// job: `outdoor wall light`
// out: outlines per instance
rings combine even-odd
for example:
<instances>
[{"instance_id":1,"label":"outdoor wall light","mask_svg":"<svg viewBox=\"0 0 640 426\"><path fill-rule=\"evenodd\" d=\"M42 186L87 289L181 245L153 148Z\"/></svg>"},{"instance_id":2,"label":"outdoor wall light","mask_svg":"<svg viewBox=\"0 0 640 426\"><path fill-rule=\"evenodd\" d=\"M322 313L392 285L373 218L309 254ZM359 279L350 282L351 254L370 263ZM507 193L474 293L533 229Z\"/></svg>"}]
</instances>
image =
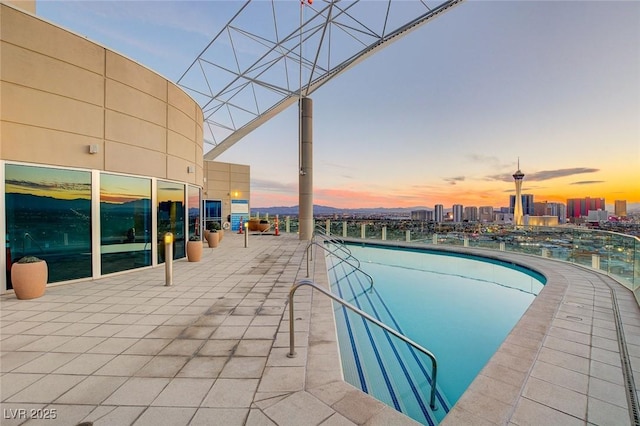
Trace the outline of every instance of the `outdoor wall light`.
<instances>
[{"instance_id":1,"label":"outdoor wall light","mask_svg":"<svg viewBox=\"0 0 640 426\"><path fill-rule=\"evenodd\" d=\"M195 173L195 167L193 166L188 166L187 168L187 172L190 174Z\"/></svg>"},{"instance_id":2,"label":"outdoor wall light","mask_svg":"<svg viewBox=\"0 0 640 426\"><path fill-rule=\"evenodd\" d=\"M97 144L92 144L88 146L89 151L87 151L91 154L97 154L99 151L99 145Z\"/></svg>"}]
</instances>

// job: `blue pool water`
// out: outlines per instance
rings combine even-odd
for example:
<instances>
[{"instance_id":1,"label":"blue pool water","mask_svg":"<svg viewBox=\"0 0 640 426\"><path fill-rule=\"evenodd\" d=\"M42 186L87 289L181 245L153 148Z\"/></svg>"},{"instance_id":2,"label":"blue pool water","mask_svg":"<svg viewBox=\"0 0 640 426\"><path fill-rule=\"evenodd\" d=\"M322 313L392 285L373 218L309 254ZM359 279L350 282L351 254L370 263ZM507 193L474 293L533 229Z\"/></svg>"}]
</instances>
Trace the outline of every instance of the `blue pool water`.
<instances>
[{"instance_id":1,"label":"blue pool water","mask_svg":"<svg viewBox=\"0 0 640 426\"><path fill-rule=\"evenodd\" d=\"M327 256L327 265L333 292L434 353L438 361L437 386L437 411L432 411L429 407L432 371L430 359L421 353L340 305L335 304L337 331L345 380L423 424L437 424L456 402L499 346L542 288L545 279L542 275L518 266L482 258L418 250L370 247L348 245L349 249L363 270L375 278L373 289L364 274L353 270L350 265L331 255Z\"/></svg>"}]
</instances>

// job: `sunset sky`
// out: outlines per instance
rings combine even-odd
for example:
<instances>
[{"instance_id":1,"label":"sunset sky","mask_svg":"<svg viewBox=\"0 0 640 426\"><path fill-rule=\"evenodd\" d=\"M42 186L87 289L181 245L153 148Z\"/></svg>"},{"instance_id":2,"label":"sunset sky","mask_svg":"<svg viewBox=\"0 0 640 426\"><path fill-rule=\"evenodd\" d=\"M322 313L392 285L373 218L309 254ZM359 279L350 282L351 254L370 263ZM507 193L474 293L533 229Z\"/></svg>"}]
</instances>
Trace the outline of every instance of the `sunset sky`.
<instances>
[{"instance_id":1,"label":"sunset sky","mask_svg":"<svg viewBox=\"0 0 640 426\"><path fill-rule=\"evenodd\" d=\"M339 207L400 207L462 204L505 206L514 188L512 176L519 160L524 177L523 192L534 194L536 201L559 201L579 197L604 197L610 206L617 198L640 204L640 1L466 1L327 84L314 94L314 203ZM145 65L176 81L221 27L227 16L242 5L235 1L134 1L38 1L37 15L88 37ZM226 151L217 160L251 165L251 208L298 204L297 108L293 106Z\"/></svg>"}]
</instances>

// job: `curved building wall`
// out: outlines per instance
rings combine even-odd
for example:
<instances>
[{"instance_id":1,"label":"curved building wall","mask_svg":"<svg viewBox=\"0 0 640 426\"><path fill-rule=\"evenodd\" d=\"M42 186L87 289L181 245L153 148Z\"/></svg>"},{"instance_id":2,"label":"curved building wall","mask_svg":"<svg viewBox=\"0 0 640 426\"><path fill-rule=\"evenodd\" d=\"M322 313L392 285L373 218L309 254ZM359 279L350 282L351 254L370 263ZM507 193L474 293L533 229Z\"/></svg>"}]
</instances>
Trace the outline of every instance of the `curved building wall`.
<instances>
[{"instance_id":1,"label":"curved building wall","mask_svg":"<svg viewBox=\"0 0 640 426\"><path fill-rule=\"evenodd\" d=\"M75 34L1 3L0 8L0 70L1 98L0 159L86 168L159 177L203 185L203 114L197 103L171 82L135 62ZM97 146L97 153L90 154L90 146Z\"/></svg>"},{"instance_id":2,"label":"curved building wall","mask_svg":"<svg viewBox=\"0 0 640 426\"><path fill-rule=\"evenodd\" d=\"M164 232L171 231L177 236L174 257L184 257L184 248L190 236L199 236L203 174L203 114L196 102L174 84L143 66L104 47L4 3L0 3L0 183L0 235L6 238L6 256L0 256L0 267L7 272L0 276L0 292L10 288L10 265L22 256L33 255L45 258L49 264L50 282L84 279L146 266L154 266L164 261L161 239Z\"/></svg>"}]
</instances>

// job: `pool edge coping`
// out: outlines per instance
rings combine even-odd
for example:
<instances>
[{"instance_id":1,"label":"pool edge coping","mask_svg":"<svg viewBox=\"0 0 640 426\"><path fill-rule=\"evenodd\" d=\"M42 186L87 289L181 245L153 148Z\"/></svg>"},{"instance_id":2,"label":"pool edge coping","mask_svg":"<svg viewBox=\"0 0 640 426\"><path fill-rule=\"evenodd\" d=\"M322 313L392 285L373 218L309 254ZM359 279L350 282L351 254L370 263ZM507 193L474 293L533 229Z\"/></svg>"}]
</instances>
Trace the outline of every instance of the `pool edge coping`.
<instances>
[{"instance_id":1,"label":"pool edge coping","mask_svg":"<svg viewBox=\"0 0 640 426\"><path fill-rule=\"evenodd\" d=\"M514 263L542 274L547 280L545 286L510 332L490 359L440 424L447 426L461 424L505 424L512 423L522 399L529 401L525 395L527 383L535 366L540 352L571 285L570 280L563 274L577 270L590 274L602 276L601 280L609 279L615 287L611 289L613 297L617 297L617 293L621 291L629 293L633 299L633 294L630 290L613 278L590 268L552 259L542 258L525 254L463 247L425 247L410 243L396 242L365 241L356 239L345 239L345 241L358 244L418 249L434 252L445 252L476 256L510 263ZM504 360L513 360L513 350L522 351L529 359L518 365L520 379L500 377L496 379L495 372L511 367L502 364ZM336 385L338 381L332 380L324 385L328 387L335 386L351 392L365 393L345 382L340 372L340 380L347 387ZM578 421L587 422L588 413L586 409L582 419L550 407L545 407L566 420L566 415ZM365 394L369 398L389 409L412 424L419 424L404 414L398 412L374 398ZM332 325L335 335L335 321L330 301L327 297L328 308L332 313ZM312 361L307 364L307 376L315 369ZM328 277L325 272L322 286L328 287ZM310 331L309 342L309 353L312 352L312 335ZM332 405L339 413L351 417L346 413ZM319 309L314 298L314 313ZM339 353L336 361L341 372ZM332 398L325 399L325 403L334 402ZM339 352L337 337L334 346ZM495 398L493 391L499 393L499 398ZM311 320L310 329L316 326ZM324 265L324 256L317 256L322 259ZM521 362L522 358L514 361Z\"/></svg>"}]
</instances>

